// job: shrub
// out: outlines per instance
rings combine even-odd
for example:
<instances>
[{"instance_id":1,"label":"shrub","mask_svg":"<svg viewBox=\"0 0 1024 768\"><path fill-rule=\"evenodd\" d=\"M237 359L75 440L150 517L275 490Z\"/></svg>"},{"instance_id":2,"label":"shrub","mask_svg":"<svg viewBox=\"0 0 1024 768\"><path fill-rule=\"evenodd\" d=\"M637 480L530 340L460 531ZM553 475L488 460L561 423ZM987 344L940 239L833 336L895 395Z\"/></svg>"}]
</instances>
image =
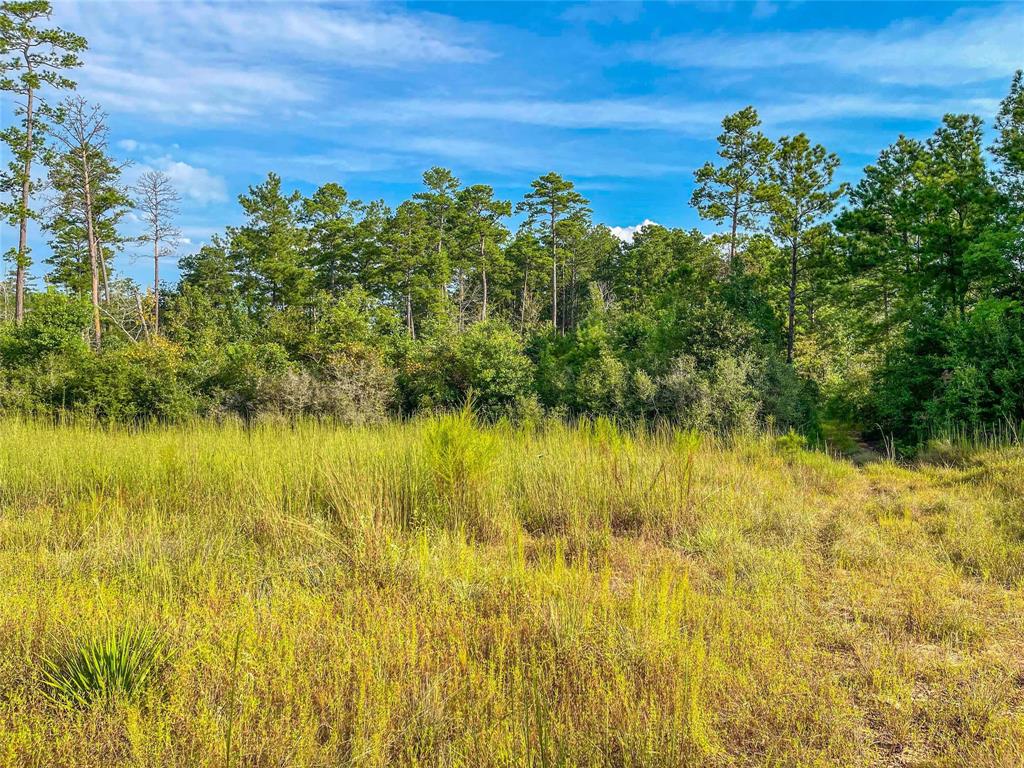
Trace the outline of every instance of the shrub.
<instances>
[{"instance_id":1,"label":"shrub","mask_svg":"<svg viewBox=\"0 0 1024 768\"><path fill-rule=\"evenodd\" d=\"M105 349L101 353L83 358L68 397L68 404L106 421L138 421L142 420L181 421L197 413L198 401L187 372L182 347L159 338L152 341Z\"/></svg>"},{"instance_id":2,"label":"shrub","mask_svg":"<svg viewBox=\"0 0 1024 768\"><path fill-rule=\"evenodd\" d=\"M488 501L489 471L496 451L493 435L478 428L471 406L468 402L460 411L435 415L427 422L419 465L425 474L424 481L420 486L425 495L418 507L425 516L410 522L464 530L475 535L493 534L491 516L493 511Z\"/></svg>"},{"instance_id":3,"label":"shrub","mask_svg":"<svg viewBox=\"0 0 1024 768\"><path fill-rule=\"evenodd\" d=\"M213 398L219 407L248 419L258 415L261 402L265 397L261 390L265 387L268 379L285 374L289 368L287 354L281 345L274 343L260 343L244 340L226 345L217 355L212 370L203 385Z\"/></svg>"},{"instance_id":4,"label":"shrub","mask_svg":"<svg viewBox=\"0 0 1024 768\"><path fill-rule=\"evenodd\" d=\"M346 423L374 423L383 421L388 415L395 397L394 373L375 356L360 357L335 355L315 374L306 370L290 368L281 373L265 376L258 383L249 406L252 414L258 416L272 414L294 417L301 416L330 417Z\"/></svg>"},{"instance_id":5,"label":"shrub","mask_svg":"<svg viewBox=\"0 0 1024 768\"><path fill-rule=\"evenodd\" d=\"M52 289L33 297L32 311L27 313L21 326L7 326L0 329L0 362L12 367L32 364L47 354L79 354L88 350L88 343L85 330L89 325L91 315L89 305L82 299L57 292Z\"/></svg>"},{"instance_id":6,"label":"shrub","mask_svg":"<svg viewBox=\"0 0 1024 768\"><path fill-rule=\"evenodd\" d=\"M525 354L521 337L505 323L496 321L475 324L459 336L442 335L416 345L403 364L400 379L406 410L458 408L472 394L475 409L480 416L490 419L515 414L517 404L532 397L534 381L534 365Z\"/></svg>"},{"instance_id":7,"label":"shrub","mask_svg":"<svg viewBox=\"0 0 1024 768\"><path fill-rule=\"evenodd\" d=\"M589 413L617 413L624 407L627 382L627 373L625 365L608 350L604 350L596 356L584 362L575 381L575 405L580 412Z\"/></svg>"},{"instance_id":8,"label":"shrub","mask_svg":"<svg viewBox=\"0 0 1024 768\"><path fill-rule=\"evenodd\" d=\"M775 443L776 450L781 454L789 457L793 456L806 449L808 444L807 438L791 428L788 432L776 438Z\"/></svg>"},{"instance_id":9,"label":"shrub","mask_svg":"<svg viewBox=\"0 0 1024 768\"><path fill-rule=\"evenodd\" d=\"M699 369L694 358L688 355L682 355L676 358L670 371L659 380L660 391L657 400L660 412L685 428L714 431L722 434L752 430L756 425L760 404L750 383L751 363L750 358L738 358L723 354L717 358L710 370Z\"/></svg>"}]
</instances>

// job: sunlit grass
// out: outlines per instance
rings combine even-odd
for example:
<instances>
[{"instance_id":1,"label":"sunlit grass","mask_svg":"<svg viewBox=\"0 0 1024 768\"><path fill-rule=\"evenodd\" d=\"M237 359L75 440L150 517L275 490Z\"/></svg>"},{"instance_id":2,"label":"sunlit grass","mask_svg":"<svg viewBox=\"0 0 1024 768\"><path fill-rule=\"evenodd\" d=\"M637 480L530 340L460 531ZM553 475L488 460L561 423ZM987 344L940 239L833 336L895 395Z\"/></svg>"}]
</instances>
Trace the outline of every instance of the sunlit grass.
<instances>
[{"instance_id":1,"label":"sunlit grass","mask_svg":"<svg viewBox=\"0 0 1024 768\"><path fill-rule=\"evenodd\" d=\"M673 431L629 432L611 423L482 428L466 413L370 428L337 428L321 424L184 427L131 431L7 422L0 429L0 762L14 766L339 766L1020 765L1024 756L1024 599L1024 454L1008 449L977 453L953 466L853 465L767 437L724 441ZM56 637L92 638L101 628L126 626L157 630L176 653L134 693L105 703L54 701L45 677Z\"/></svg>"}]
</instances>

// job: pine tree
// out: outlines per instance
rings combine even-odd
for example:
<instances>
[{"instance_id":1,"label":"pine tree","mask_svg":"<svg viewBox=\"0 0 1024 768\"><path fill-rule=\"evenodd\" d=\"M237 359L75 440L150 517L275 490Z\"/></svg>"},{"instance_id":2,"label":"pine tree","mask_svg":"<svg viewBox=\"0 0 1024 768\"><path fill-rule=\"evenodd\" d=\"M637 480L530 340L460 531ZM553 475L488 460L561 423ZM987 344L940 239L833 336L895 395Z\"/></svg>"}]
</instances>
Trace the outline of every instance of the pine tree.
<instances>
[{"instance_id":1,"label":"pine tree","mask_svg":"<svg viewBox=\"0 0 1024 768\"><path fill-rule=\"evenodd\" d=\"M178 205L181 199L170 178L161 171L147 171L139 179L133 189L136 197L135 206L142 216L146 230L138 237L138 242L151 244L153 261L154 335L159 335L160 313L160 298L159 265L161 257L171 254L181 234L174 221L179 212Z\"/></svg>"},{"instance_id":2,"label":"pine tree","mask_svg":"<svg viewBox=\"0 0 1024 768\"><path fill-rule=\"evenodd\" d=\"M434 264L437 271L436 279L440 296L446 298L452 265L452 253L453 221L456 216L457 194L460 182L448 168L434 167L424 173L422 178L426 191L415 193L413 198L422 208L431 229L435 252ZM464 265L460 264L460 276Z\"/></svg>"},{"instance_id":3,"label":"pine tree","mask_svg":"<svg viewBox=\"0 0 1024 768\"><path fill-rule=\"evenodd\" d=\"M997 135L991 151L1000 163L1000 177L1005 190L1019 208L1024 208L1024 71L1017 70L1012 81L1010 91L1001 103L994 125Z\"/></svg>"},{"instance_id":4,"label":"pine tree","mask_svg":"<svg viewBox=\"0 0 1024 768\"><path fill-rule=\"evenodd\" d=\"M349 199L347 191L340 184L328 183L318 188L311 197L304 199L301 204L300 221L308 230L307 246L309 250L307 261L315 272L317 286L336 296L358 282L359 275L354 263L355 216L360 207L360 203Z\"/></svg>"},{"instance_id":5,"label":"pine tree","mask_svg":"<svg viewBox=\"0 0 1024 768\"><path fill-rule=\"evenodd\" d=\"M708 162L695 172L696 187L690 201L702 218L709 219L720 225L724 222L728 222L729 264L735 266L741 230L753 229L764 207L760 192L773 150L773 142L756 129L761 123L755 108L749 106L727 117L722 121L723 131L718 137L718 155L724 162L720 167Z\"/></svg>"},{"instance_id":6,"label":"pine tree","mask_svg":"<svg viewBox=\"0 0 1024 768\"><path fill-rule=\"evenodd\" d=\"M37 215L31 207L31 198L37 189L32 177L32 165L44 150L42 135L48 128L42 119L52 114L44 100L40 100L40 91L45 85L55 90L75 88L75 83L63 75L62 71L80 66L81 62L77 55L88 47L83 37L57 28L39 28L37 22L50 19L52 9L48 0L4 1L0 7L0 89L24 98L15 111L22 116L21 126L12 125L0 133L0 137L9 146L13 159L6 173L0 174L0 189L11 195L11 202L2 204L0 212L20 230L17 250L5 254L14 260L16 276L16 322L21 323L24 317L24 299L27 271L30 265L27 227L28 221Z\"/></svg>"},{"instance_id":7,"label":"pine tree","mask_svg":"<svg viewBox=\"0 0 1024 768\"><path fill-rule=\"evenodd\" d=\"M385 270L388 276L387 284L394 304L404 317L407 335L411 338L417 338L417 319L431 303L431 296L435 296L437 256L427 213L423 206L407 200L398 207L389 224L388 236L389 252Z\"/></svg>"},{"instance_id":8,"label":"pine tree","mask_svg":"<svg viewBox=\"0 0 1024 768\"><path fill-rule=\"evenodd\" d=\"M531 182L532 189L516 207L516 212L526 212L526 224L537 231L551 260L550 305L552 326L559 329L558 294L559 248L563 238L563 232L569 222L585 220L589 214L588 201L574 188L574 184L555 173L551 172Z\"/></svg>"},{"instance_id":9,"label":"pine tree","mask_svg":"<svg viewBox=\"0 0 1024 768\"><path fill-rule=\"evenodd\" d=\"M981 239L995 222L998 206L998 195L985 163L983 144L982 121L975 115L945 115L941 125L927 141L923 155L915 167L915 206L918 216L915 230L920 240L920 276L922 281L915 290L932 301L932 309L946 315L954 314L962 318L973 300L977 298L975 291L992 273L1001 271L998 255L988 248L981 248Z\"/></svg>"},{"instance_id":10,"label":"pine tree","mask_svg":"<svg viewBox=\"0 0 1024 768\"><path fill-rule=\"evenodd\" d=\"M107 154L108 129L105 114L98 105L89 105L81 96L65 99L60 106L52 133L57 143L63 150L51 170L51 181L58 194L58 214L51 228L59 230L76 222L80 226L89 260L90 288L93 310L93 333L96 346L100 346L102 337L100 286L102 280L105 296L109 297L110 279L108 265L111 250L120 247L122 241L116 232L116 222L131 203L118 185L122 166L117 164Z\"/></svg>"},{"instance_id":11,"label":"pine tree","mask_svg":"<svg viewBox=\"0 0 1024 768\"><path fill-rule=\"evenodd\" d=\"M915 197L917 186L915 171L924 153L923 143L901 136L893 145L882 151L876 163L865 167L862 179L850 192L850 206L837 218L836 225L844 237L843 246L847 255L850 274L856 285L851 287L855 298L850 307L859 319L857 324L871 344L891 335L895 325L906 320L904 301L913 301L916 292L910 282L920 257L918 240L915 230L918 213Z\"/></svg>"},{"instance_id":12,"label":"pine tree","mask_svg":"<svg viewBox=\"0 0 1024 768\"><path fill-rule=\"evenodd\" d=\"M459 213L458 236L461 243L460 252L463 256L463 262L471 266L481 286L480 319L484 321L488 319L490 300L490 289L489 278L493 276L495 263L501 259L502 254L500 246L508 236L508 230L500 221L511 214L512 208L510 201L495 200L493 188L487 185L473 185L459 191L457 199ZM459 310L459 330L464 327L465 289L464 284L460 283Z\"/></svg>"},{"instance_id":13,"label":"pine tree","mask_svg":"<svg viewBox=\"0 0 1024 768\"><path fill-rule=\"evenodd\" d=\"M280 176L271 172L262 184L250 187L248 193L238 198L247 219L244 225L228 230L233 258L240 276L240 290L249 303L251 313L258 314L267 309L277 309L302 306L308 297L314 273L306 263L306 233L299 224L299 203L302 197L297 191L287 194L282 192Z\"/></svg>"},{"instance_id":14,"label":"pine tree","mask_svg":"<svg viewBox=\"0 0 1024 768\"><path fill-rule=\"evenodd\" d=\"M768 182L761 194L769 214L771 232L784 247L788 257L787 349L787 362L793 363L796 334L797 296L802 267L801 260L806 242L821 233L815 231L832 211L846 190L845 184L832 189L834 172L839 165L839 157L830 153L821 145L812 145L803 133L790 137L783 137L778 141L767 176Z\"/></svg>"}]
</instances>

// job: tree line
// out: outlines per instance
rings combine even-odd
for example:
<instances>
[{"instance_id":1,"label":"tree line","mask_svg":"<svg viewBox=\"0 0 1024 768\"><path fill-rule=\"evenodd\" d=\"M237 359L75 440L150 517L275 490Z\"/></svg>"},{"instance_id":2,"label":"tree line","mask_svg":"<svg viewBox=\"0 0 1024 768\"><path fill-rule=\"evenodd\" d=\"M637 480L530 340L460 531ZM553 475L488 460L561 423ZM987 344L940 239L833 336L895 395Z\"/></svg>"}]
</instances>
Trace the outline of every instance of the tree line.
<instances>
[{"instance_id":1,"label":"tree line","mask_svg":"<svg viewBox=\"0 0 1024 768\"><path fill-rule=\"evenodd\" d=\"M519 201L503 200L489 184L466 185L449 169L433 167L422 176L422 189L398 205L353 199L340 183L325 183L308 196L287 189L274 172L237 198L244 218L196 250L184 250L177 223L180 195L167 175L150 170L129 187L123 180L126 166L109 149L107 115L72 92L86 40L48 25L49 3L35 0L1 5L2 87L18 103L16 119L1 135L12 161L0 178L4 215L20 236L9 252L0 337L0 408L12 412L85 412L107 419L175 419L198 415L312 414L362 421L459 404L469 396L488 417L602 414L724 431L772 426L813 432L828 418L893 436L909 445L951 425L1018 425L1024 415L1024 85L1018 71L994 121L994 141L987 146L981 117L949 114L925 141L899 136L852 186L835 182L840 158L802 134L769 138L752 106L724 118L716 157L697 170L691 204L717 233L646 226L626 244L593 219L588 202L572 181L552 172L535 179ZM30 289L28 221L38 221L47 239L45 289ZM113 257L125 251L148 254L154 275L146 288L116 274ZM160 261L179 257L179 283L161 283ZM128 211L145 224L141 236L124 234Z\"/></svg>"}]
</instances>

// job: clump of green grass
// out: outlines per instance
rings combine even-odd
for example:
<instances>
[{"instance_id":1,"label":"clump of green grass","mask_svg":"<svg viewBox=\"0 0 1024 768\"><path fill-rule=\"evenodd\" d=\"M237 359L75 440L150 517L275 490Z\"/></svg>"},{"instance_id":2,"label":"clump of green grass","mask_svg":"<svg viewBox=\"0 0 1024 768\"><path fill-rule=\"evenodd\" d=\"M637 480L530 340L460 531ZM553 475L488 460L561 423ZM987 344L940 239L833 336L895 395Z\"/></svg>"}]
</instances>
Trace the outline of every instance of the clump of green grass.
<instances>
[{"instance_id":1,"label":"clump of green grass","mask_svg":"<svg viewBox=\"0 0 1024 768\"><path fill-rule=\"evenodd\" d=\"M419 458L421 467L426 477L422 487L422 502L413 521L414 525L428 525L463 529L473 534L482 535L489 533L493 523L488 518L488 474L494 454L494 441L492 436L478 427L471 407L468 403L461 411L436 416L427 422Z\"/></svg>"},{"instance_id":2,"label":"clump of green grass","mask_svg":"<svg viewBox=\"0 0 1024 768\"><path fill-rule=\"evenodd\" d=\"M775 440L775 447L783 456L792 457L796 455L802 450L806 449L808 444L807 438L791 428L787 433L779 436Z\"/></svg>"},{"instance_id":3,"label":"clump of green grass","mask_svg":"<svg viewBox=\"0 0 1024 768\"><path fill-rule=\"evenodd\" d=\"M42 658L42 686L47 697L55 703L67 706L88 706L96 702L109 702L119 699L134 699L144 692L166 659L167 645L165 638L158 632L148 627L124 625L81 637L66 636L57 642L53 651Z\"/></svg>"}]
</instances>

